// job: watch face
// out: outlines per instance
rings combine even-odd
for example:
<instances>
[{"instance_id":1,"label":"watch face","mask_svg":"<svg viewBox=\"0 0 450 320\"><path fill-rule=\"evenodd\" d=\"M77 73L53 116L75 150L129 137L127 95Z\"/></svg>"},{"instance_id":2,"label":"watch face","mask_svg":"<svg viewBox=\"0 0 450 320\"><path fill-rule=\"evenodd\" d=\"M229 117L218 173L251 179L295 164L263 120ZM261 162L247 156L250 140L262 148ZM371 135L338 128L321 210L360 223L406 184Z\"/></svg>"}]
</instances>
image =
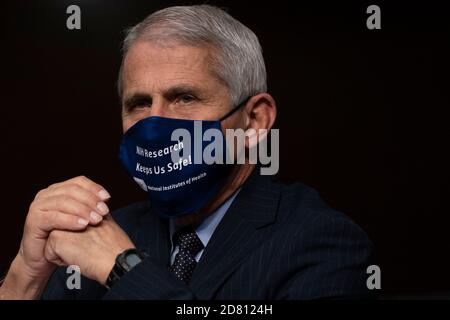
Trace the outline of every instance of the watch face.
<instances>
[{"instance_id":1,"label":"watch face","mask_svg":"<svg viewBox=\"0 0 450 320\"><path fill-rule=\"evenodd\" d=\"M136 254L132 253L126 257L126 261L129 267L132 268L141 262L143 260Z\"/></svg>"},{"instance_id":2,"label":"watch face","mask_svg":"<svg viewBox=\"0 0 450 320\"><path fill-rule=\"evenodd\" d=\"M125 270L127 272L129 271L138 264L142 261L142 259L141 254L140 254L134 250L136 249L130 249L121 254L117 259L117 262L121 269Z\"/></svg>"}]
</instances>

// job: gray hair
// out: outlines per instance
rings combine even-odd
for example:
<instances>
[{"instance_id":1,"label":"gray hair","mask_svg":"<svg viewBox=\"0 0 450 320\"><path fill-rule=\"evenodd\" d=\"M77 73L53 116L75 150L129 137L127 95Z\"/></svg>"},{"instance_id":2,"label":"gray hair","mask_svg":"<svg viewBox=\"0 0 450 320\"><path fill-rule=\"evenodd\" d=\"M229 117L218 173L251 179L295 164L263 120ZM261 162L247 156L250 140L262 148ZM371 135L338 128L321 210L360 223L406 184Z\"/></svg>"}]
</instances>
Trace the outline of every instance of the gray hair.
<instances>
[{"instance_id":1,"label":"gray hair","mask_svg":"<svg viewBox=\"0 0 450 320\"><path fill-rule=\"evenodd\" d=\"M231 102L236 105L248 97L263 92L267 92L266 71L261 47L257 37L253 32L222 9L209 5L193 5L191 6L176 6L165 8L150 15L141 22L128 30L123 43L123 59L119 74L118 84L119 96L122 96L122 72L125 56L132 45L137 41L154 41L160 43L172 41L186 45L200 47L211 47L216 51L211 60L211 72L229 88Z\"/></svg>"}]
</instances>

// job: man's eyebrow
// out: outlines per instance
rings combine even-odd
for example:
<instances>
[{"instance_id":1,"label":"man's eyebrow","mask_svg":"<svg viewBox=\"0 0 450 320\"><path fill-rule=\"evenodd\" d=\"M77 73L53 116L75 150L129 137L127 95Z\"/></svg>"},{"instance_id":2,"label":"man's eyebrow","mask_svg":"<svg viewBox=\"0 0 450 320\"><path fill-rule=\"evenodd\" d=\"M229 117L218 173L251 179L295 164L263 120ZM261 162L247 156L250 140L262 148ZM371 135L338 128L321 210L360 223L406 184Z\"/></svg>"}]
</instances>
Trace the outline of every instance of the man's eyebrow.
<instances>
[{"instance_id":1,"label":"man's eyebrow","mask_svg":"<svg viewBox=\"0 0 450 320\"><path fill-rule=\"evenodd\" d=\"M124 99L124 101L123 106L126 108L132 107L134 105L138 102L142 102L143 101L147 102L151 104L152 100L152 98L149 94L141 92L138 92L134 93L130 96Z\"/></svg>"},{"instance_id":2,"label":"man's eyebrow","mask_svg":"<svg viewBox=\"0 0 450 320\"><path fill-rule=\"evenodd\" d=\"M181 85L176 85L167 89L163 91L163 96L168 100L172 100L179 96L179 95L186 94L190 94L195 96L198 97L202 95L202 90L194 86L187 84L179 84Z\"/></svg>"},{"instance_id":3,"label":"man's eyebrow","mask_svg":"<svg viewBox=\"0 0 450 320\"><path fill-rule=\"evenodd\" d=\"M173 100L179 96L183 94L189 94L201 99L203 91L197 87L187 84L179 84L181 85L176 85L164 90L162 94L163 94L164 98L168 100ZM147 93L143 92L136 92L124 99L123 105L125 109L130 108L134 105L139 102L140 103L145 102L151 104L153 99L151 95Z\"/></svg>"}]
</instances>

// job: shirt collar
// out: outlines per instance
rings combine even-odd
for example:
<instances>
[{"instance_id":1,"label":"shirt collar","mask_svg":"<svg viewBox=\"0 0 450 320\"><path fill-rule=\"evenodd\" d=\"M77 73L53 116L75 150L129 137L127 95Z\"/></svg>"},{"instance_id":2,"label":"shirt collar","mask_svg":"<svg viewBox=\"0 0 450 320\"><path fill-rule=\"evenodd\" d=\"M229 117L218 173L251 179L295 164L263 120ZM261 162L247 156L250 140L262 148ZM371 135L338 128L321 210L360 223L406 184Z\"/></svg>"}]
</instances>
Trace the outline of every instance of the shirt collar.
<instances>
[{"instance_id":1,"label":"shirt collar","mask_svg":"<svg viewBox=\"0 0 450 320\"><path fill-rule=\"evenodd\" d=\"M218 208L211 214L206 217L195 229L197 235L205 247L206 247L216 228L231 205L241 188L239 188ZM172 238L174 234L178 229L173 218L172 220L171 218L169 227L171 244L173 249Z\"/></svg>"}]
</instances>

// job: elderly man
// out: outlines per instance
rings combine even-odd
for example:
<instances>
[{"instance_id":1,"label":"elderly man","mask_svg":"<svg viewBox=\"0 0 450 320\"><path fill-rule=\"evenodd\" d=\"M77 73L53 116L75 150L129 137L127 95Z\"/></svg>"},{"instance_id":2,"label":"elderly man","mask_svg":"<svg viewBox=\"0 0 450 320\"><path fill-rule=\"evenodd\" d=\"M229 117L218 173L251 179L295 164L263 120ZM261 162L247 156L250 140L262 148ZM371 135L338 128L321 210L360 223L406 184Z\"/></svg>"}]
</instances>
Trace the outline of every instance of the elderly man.
<instances>
[{"instance_id":1,"label":"elderly man","mask_svg":"<svg viewBox=\"0 0 450 320\"><path fill-rule=\"evenodd\" d=\"M173 139L174 130L181 129L188 133L195 132L194 123L200 122L207 129L239 129L256 134L257 145L263 138L261 133L271 129L276 117L276 102L266 91L266 71L259 42L254 33L221 9L207 5L171 7L154 13L128 31L124 44L124 55L119 78L119 92L121 96L124 138L119 154L125 167L142 188L149 193L149 202L133 204L110 214L106 202L110 197L106 189L85 177L79 177L52 185L38 193L30 207L19 252L13 262L0 291L1 298L48 299L296 299L368 297L370 292L366 286L367 268L372 262L373 248L365 233L345 216L328 208L315 191L301 184L286 186L261 173L261 168L244 157L244 163L193 163L186 139ZM67 266L73 266L82 273L81 284L78 288L68 286ZM244 147L248 151L256 143L247 136ZM182 156L179 162L170 162L176 150ZM205 151L206 143L200 142L201 151ZM223 150L219 147L215 152L220 155Z\"/></svg>"}]
</instances>

